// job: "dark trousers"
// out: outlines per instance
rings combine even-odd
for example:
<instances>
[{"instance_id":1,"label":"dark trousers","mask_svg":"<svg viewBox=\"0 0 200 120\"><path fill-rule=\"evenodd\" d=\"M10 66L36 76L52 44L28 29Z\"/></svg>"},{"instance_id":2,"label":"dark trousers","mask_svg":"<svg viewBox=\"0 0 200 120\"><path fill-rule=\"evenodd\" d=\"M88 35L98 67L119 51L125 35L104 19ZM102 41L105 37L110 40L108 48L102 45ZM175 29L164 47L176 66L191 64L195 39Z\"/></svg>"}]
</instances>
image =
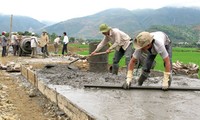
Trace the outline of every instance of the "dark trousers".
<instances>
[{"instance_id":1,"label":"dark trousers","mask_svg":"<svg viewBox=\"0 0 200 120\"><path fill-rule=\"evenodd\" d=\"M133 45L133 43L130 43L130 44L126 50L125 50L121 47L119 51L116 50L115 53L113 60L112 71L113 74L118 74L118 70L119 66L118 64L123 56L125 56L125 60L127 68L128 68L128 65L130 61L132 55L134 51L132 47Z\"/></svg>"},{"instance_id":2,"label":"dark trousers","mask_svg":"<svg viewBox=\"0 0 200 120\"><path fill-rule=\"evenodd\" d=\"M18 55L19 47L19 45L12 45L13 49L13 52L14 56Z\"/></svg>"},{"instance_id":3,"label":"dark trousers","mask_svg":"<svg viewBox=\"0 0 200 120\"><path fill-rule=\"evenodd\" d=\"M119 62L124 55L125 55L125 61L128 68L128 65L130 61L132 55L134 51L132 47L133 45L133 43L130 43L130 44L126 50L125 50L121 47L119 51L115 51L115 54L113 59L113 63L114 65L118 65Z\"/></svg>"},{"instance_id":4,"label":"dark trousers","mask_svg":"<svg viewBox=\"0 0 200 120\"><path fill-rule=\"evenodd\" d=\"M63 44L62 53L63 56L65 51L67 54L67 44Z\"/></svg>"},{"instance_id":5,"label":"dark trousers","mask_svg":"<svg viewBox=\"0 0 200 120\"><path fill-rule=\"evenodd\" d=\"M2 57L6 56L6 46L2 46Z\"/></svg>"},{"instance_id":6,"label":"dark trousers","mask_svg":"<svg viewBox=\"0 0 200 120\"><path fill-rule=\"evenodd\" d=\"M41 50L43 54L44 58L46 56L49 56L48 49L47 50L47 45L45 45L45 46L41 48Z\"/></svg>"}]
</instances>

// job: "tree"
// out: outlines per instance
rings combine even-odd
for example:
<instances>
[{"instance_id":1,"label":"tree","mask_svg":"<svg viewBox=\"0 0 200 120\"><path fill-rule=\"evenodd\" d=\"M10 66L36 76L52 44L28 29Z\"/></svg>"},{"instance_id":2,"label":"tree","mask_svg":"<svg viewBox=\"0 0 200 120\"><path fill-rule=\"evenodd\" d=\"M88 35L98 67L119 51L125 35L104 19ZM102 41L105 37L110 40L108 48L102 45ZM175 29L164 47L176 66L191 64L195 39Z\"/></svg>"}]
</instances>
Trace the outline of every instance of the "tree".
<instances>
[{"instance_id":1,"label":"tree","mask_svg":"<svg viewBox=\"0 0 200 120\"><path fill-rule=\"evenodd\" d=\"M53 40L57 37L56 33L52 33L50 36L50 41L55 41Z\"/></svg>"},{"instance_id":2,"label":"tree","mask_svg":"<svg viewBox=\"0 0 200 120\"><path fill-rule=\"evenodd\" d=\"M75 42L75 38L74 37L70 37L69 39L69 43L70 42L74 43Z\"/></svg>"}]
</instances>

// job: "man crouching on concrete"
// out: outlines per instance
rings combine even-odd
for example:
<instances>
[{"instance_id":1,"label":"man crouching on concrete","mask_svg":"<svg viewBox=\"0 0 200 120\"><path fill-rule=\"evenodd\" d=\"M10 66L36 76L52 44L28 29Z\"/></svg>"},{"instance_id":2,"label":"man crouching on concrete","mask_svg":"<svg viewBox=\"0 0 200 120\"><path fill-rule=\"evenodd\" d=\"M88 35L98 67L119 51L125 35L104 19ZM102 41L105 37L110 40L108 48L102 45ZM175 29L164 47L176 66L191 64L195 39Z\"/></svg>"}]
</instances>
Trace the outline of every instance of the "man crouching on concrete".
<instances>
[{"instance_id":1,"label":"man crouching on concrete","mask_svg":"<svg viewBox=\"0 0 200 120\"><path fill-rule=\"evenodd\" d=\"M138 85L141 86L142 86L143 83L147 78L149 76L150 70L153 64L154 59L155 59L157 54L160 54L163 59L164 63L165 70L164 73L164 77L162 83L162 89L164 90L168 90L172 80L172 72L171 74L172 68L172 59L171 61L172 55L172 51L171 42L167 35L164 33L159 31L150 33L145 31L140 33L139 33L134 41L134 45L135 51L129 63L128 67L127 78L125 82L122 87L125 89L129 89L131 85L131 82L133 78L133 70L136 62L139 57L143 51L144 51L148 52L142 71L142 72L138 80Z\"/></svg>"}]
</instances>

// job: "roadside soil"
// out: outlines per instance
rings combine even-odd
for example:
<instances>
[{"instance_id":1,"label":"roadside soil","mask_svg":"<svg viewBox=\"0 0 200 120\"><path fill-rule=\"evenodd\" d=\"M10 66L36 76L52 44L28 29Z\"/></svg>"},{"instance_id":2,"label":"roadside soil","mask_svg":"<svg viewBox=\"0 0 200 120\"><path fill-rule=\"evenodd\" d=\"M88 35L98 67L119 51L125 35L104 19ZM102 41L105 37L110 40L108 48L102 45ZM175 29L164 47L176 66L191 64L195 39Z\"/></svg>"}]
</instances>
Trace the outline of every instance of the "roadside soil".
<instances>
[{"instance_id":1,"label":"roadside soil","mask_svg":"<svg viewBox=\"0 0 200 120\"><path fill-rule=\"evenodd\" d=\"M28 82L22 77L20 73L9 73L4 70L0 70L0 120L70 120L64 112L60 110L59 109L55 104L51 102L36 89ZM4 57L0 57L0 62L1 64L6 65L8 62L13 61L17 62L19 59L23 59L23 57L19 58L18 56L14 56L11 54L7 55L9 56Z\"/></svg>"},{"instance_id":2,"label":"roadside soil","mask_svg":"<svg viewBox=\"0 0 200 120\"><path fill-rule=\"evenodd\" d=\"M44 96L38 91L34 88L25 80L24 81L22 77L19 73L9 74L4 71L0 71L0 120L57 120L61 120L65 118L66 120L69 118L63 113L65 112L60 111L57 106L53 103L52 103Z\"/></svg>"}]
</instances>

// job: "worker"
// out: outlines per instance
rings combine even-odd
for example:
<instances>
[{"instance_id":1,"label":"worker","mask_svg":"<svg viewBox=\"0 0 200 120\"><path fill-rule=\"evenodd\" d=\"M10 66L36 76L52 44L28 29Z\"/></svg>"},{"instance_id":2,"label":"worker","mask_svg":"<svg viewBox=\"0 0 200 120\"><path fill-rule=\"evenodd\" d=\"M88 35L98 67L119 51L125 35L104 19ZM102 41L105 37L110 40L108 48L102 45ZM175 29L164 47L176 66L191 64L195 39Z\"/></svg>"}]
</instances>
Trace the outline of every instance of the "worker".
<instances>
[{"instance_id":1,"label":"worker","mask_svg":"<svg viewBox=\"0 0 200 120\"><path fill-rule=\"evenodd\" d=\"M66 32L63 32L63 37L64 35L63 39L63 43L62 52L62 57L64 57L64 53L66 52L67 54L68 50L67 46L69 42L69 39Z\"/></svg>"},{"instance_id":2,"label":"worker","mask_svg":"<svg viewBox=\"0 0 200 120\"><path fill-rule=\"evenodd\" d=\"M118 74L119 65L118 64L121 58L125 55L126 66L127 65L128 67L128 64L131 58L131 56L133 52L132 45L132 41L131 37L122 31L117 28L112 28L110 27L106 24L101 24L99 27L100 32L104 35L104 36L103 40L99 43L97 47L91 54L92 55L94 55L106 45L108 44L106 43L111 43L112 45L106 50L106 54L107 53L111 52L111 50L115 49L115 54L113 60L112 70L112 74Z\"/></svg>"},{"instance_id":3,"label":"worker","mask_svg":"<svg viewBox=\"0 0 200 120\"><path fill-rule=\"evenodd\" d=\"M18 53L19 49L19 41L17 37L17 33L15 31L13 34L12 32L11 39L11 43L10 44L13 48L13 54L15 57Z\"/></svg>"},{"instance_id":4,"label":"worker","mask_svg":"<svg viewBox=\"0 0 200 120\"><path fill-rule=\"evenodd\" d=\"M6 48L8 44L7 41L8 43L8 38L5 36L6 32L2 32L1 40L2 50L2 57L5 57L7 55L7 51Z\"/></svg>"},{"instance_id":5,"label":"worker","mask_svg":"<svg viewBox=\"0 0 200 120\"><path fill-rule=\"evenodd\" d=\"M141 86L142 86L143 82L148 78L150 71L151 68L153 64L154 59L155 59L157 54L160 54L164 62L165 71L164 72L164 77L162 83L162 89L164 90L168 90L169 86L171 85L172 77L172 50L171 41L165 33L160 31L150 33L145 31L140 33L139 33L134 41L134 46L135 50L133 54L129 64L128 67L127 77L125 82L122 87L125 89L129 89L131 85L131 82L133 78L133 70L135 66L135 64L137 60L140 56L143 51L148 52L147 56L145 60L145 63L142 69L142 72L138 80L138 85Z\"/></svg>"},{"instance_id":6,"label":"worker","mask_svg":"<svg viewBox=\"0 0 200 120\"><path fill-rule=\"evenodd\" d=\"M57 36L54 40L54 53L57 54L58 52L59 46L61 42L61 36Z\"/></svg>"},{"instance_id":7,"label":"worker","mask_svg":"<svg viewBox=\"0 0 200 120\"><path fill-rule=\"evenodd\" d=\"M36 36L35 37L35 33L32 33L31 40L31 58L36 58L36 55L37 53L36 54L37 50L38 40Z\"/></svg>"},{"instance_id":8,"label":"worker","mask_svg":"<svg viewBox=\"0 0 200 120\"><path fill-rule=\"evenodd\" d=\"M47 44L49 44L50 40L49 42L49 38L47 32L44 30L41 35L40 39L39 44L41 48L41 50L43 54L43 58L45 58L49 56L49 54Z\"/></svg>"}]
</instances>

